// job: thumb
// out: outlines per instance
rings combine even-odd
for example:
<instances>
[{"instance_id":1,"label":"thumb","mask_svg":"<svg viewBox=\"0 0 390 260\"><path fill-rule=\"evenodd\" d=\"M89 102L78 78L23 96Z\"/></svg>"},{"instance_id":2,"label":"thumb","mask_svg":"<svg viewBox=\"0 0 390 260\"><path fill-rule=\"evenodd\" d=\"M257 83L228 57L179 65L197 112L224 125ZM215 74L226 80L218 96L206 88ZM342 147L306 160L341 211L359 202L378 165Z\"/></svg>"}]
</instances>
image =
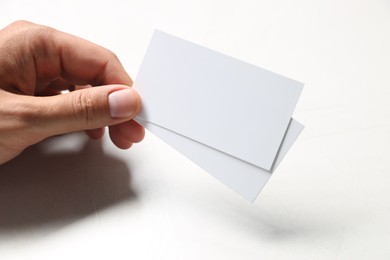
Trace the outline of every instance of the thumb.
<instances>
[{"instance_id":1,"label":"thumb","mask_svg":"<svg viewBox=\"0 0 390 260\"><path fill-rule=\"evenodd\" d=\"M134 88L122 85L105 85L107 86L93 87L75 91L65 94L48 97L35 97L34 100L39 108L38 111L43 111L38 115L35 116L40 120L36 120L37 124L35 126L43 138L54 135L83 130L95 129L111 125L115 125L132 119L140 111L141 105L141 100Z\"/></svg>"}]
</instances>

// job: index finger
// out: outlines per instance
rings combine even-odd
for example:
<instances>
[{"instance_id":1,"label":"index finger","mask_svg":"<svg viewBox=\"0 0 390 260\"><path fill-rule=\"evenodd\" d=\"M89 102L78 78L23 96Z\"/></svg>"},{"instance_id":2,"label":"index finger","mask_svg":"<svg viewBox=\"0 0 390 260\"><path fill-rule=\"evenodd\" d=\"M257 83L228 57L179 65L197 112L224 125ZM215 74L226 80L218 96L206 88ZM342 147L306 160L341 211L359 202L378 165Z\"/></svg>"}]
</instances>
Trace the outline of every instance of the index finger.
<instances>
[{"instance_id":1,"label":"index finger","mask_svg":"<svg viewBox=\"0 0 390 260\"><path fill-rule=\"evenodd\" d=\"M116 55L111 51L98 45L78 37L62 32L55 30L53 33L53 45L57 50L61 63L61 77L75 84L89 84L94 86L98 85L121 84L131 86L133 82L129 75L126 72Z\"/></svg>"},{"instance_id":2,"label":"index finger","mask_svg":"<svg viewBox=\"0 0 390 260\"><path fill-rule=\"evenodd\" d=\"M123 67L116 55L111 51L103 47L81 38L70 34L59 31L53 28L24 21L18 21L3 29L2 40L4 44L7 55L14 59L20 58L21 59L4 66L11 66L10 71L19 73L18 78L22 80L21 84L14 84L23 88L37 82L49 82L60 77L73 84L80 85L97 85L120 84L131 86L132 80ZM34 78L35 82L29 82L34 79L30 76L35 74ZM28 73L29 77L26 77L26 71L34 74Z\"/></svg>"}]
</instances>

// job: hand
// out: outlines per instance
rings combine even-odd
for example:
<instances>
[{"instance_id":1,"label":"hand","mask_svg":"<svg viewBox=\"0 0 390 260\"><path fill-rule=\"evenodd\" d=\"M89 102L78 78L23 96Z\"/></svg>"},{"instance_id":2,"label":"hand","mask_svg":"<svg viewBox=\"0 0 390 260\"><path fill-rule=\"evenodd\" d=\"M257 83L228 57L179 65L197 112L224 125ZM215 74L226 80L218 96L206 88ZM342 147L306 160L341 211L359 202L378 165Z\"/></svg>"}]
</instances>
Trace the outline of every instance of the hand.
<instances>
[{"instance_id":1,"label":"hand","mask_svg":"<svg viewBox=\"0 0 390 260\"><path fill-rule=\"evenodd\" d=\"M142 140L144 136L144 128L131 119L139 112L141 105L140 97L131 86L133 82L115 55L109 50L77 37L56 30L51 28L27 22L21 21L10 25L0 31L0 164L13 158L22 152L25 148L50 136L83 130L94 140L103 137L105 126L109 126L110 137L114 144L120 148L127 149L134 143ZM78 86L84 86L80 90Z\"/></svg>"}]
</instances>

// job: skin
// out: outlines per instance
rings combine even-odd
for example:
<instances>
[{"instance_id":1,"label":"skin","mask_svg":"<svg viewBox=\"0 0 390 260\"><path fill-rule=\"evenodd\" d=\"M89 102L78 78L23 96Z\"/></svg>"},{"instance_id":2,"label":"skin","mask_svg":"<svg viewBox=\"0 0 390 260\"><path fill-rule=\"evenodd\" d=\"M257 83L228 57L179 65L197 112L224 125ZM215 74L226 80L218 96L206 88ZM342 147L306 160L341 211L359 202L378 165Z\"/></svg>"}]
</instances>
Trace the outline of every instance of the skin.
<instances>
[{"instance_id":1,"label":"skin","mask_svg":"<svg viewBox=\"0 0 390 260\"><path fill-rule=\"evenodd\" d=\"M140 99L132 87L132 80L123 67L114 53L102 47L80 38L59 31L52 28L23 21L18 21L6 27L0 31L0 164L7 162L22 152L26 147L39 142L48 137L76 131L85 130L89 137L96 140L103 136L105 126L109 126L109 133L112 141L118 148L127 149L134 143L139 142L144 138L144 128L131 119L139 112L141 105ZM129 103L129 109L134 112L123 118L114 118L110 115L108 97L112 92L128 89L137 97L135 102ZM63 94L64 90L70 93Z\"/></svg>"}]
</instances>

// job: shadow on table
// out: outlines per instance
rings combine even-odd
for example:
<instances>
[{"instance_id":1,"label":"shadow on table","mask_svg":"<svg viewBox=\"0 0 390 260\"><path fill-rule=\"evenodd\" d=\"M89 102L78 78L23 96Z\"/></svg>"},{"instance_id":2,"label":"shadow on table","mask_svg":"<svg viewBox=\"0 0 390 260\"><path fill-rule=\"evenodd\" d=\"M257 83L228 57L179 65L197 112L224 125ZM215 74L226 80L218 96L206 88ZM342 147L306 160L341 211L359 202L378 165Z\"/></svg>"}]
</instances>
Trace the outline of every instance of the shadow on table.
<instances>
[{"instance_id":1,"label":"shadow on table","mask_svg":"<svg viewBox=\"0 0 390 260\"><path fill-rule=\"evenodd\" d=\"M33 229L39 229L47 225L65 225L122 201L136 199L136 194L130 189L130 174L129 170L124 162L104 154L100 142L83 140L84 146L76 151L59 151L52 153L45 151L45 143L36 145L25 150L20 156L0 167L0 235L12 232L21 232Z\"/></svg>"}]
</instances>

